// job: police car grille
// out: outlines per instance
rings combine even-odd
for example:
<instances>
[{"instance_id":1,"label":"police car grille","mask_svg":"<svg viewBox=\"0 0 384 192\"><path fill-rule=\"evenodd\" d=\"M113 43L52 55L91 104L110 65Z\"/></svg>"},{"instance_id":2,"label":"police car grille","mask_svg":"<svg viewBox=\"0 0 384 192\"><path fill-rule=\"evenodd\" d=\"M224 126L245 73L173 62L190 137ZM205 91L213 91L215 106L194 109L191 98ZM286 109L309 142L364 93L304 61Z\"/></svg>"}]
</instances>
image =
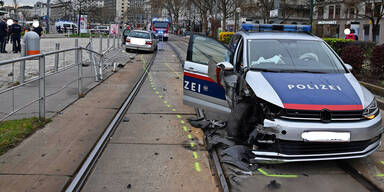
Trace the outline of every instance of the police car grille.
<instances>
[{"instance_id":1,"label":"police car grille","mask_svg":"<svg viewBox=\"0 0 384 192\"><path fill-rule=\"evenodd\" d=\"M379 136L370 140L362 141L358 141L343 143L330 143L302 142L279 140L276 144L274 151L284 154L291 155L298 155L321 154L344 153L353 152L357 152L362 151L372 144L379 140L381 136Z\"/></svg>"},{"instance_id":2,"label":"police car grille","mask_svg":"<svg viewBox=\"0 0 384 192\"><path fill-rule=\"evenodd\" d=\"M291 110L285 109L279 117L283 119L298 120L321 121L321 112L323 111L307 110ZM362 120L363 118L361 109L357 111L330 111L331 119L331 121L353 121Z\"/></svg>"}]
</instances>

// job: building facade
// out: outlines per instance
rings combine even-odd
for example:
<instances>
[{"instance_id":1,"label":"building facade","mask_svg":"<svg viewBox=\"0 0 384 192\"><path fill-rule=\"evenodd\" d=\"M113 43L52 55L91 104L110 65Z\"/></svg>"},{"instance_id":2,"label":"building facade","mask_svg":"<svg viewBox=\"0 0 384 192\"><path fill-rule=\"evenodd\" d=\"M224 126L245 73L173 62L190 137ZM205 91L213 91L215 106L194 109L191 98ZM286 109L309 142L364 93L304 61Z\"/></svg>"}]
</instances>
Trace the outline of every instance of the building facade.
<instances>
[{"instance_id":1,"label":"building facade","mask_svg":"<svg viewBox=\"0 0 384 192\"><path fill-rule=\"evenodd\" d=\"M380 21L378 25L378 29L374 32L372 32L373 25L372 21L365 15L373 15L376 23L377 18L380 17L380 10L384 8L382 3L367 3L362 1L344 0L336 0L332 1L324 1L324 2L315 4L314 11L313 33L321 37L341 38L345 38L344 30L347 28L354 29L356 35L358 36L359 40L366 41L372 41L374 35L377 43L384 43L384 21Z\"/></svg>"}]
</instances>

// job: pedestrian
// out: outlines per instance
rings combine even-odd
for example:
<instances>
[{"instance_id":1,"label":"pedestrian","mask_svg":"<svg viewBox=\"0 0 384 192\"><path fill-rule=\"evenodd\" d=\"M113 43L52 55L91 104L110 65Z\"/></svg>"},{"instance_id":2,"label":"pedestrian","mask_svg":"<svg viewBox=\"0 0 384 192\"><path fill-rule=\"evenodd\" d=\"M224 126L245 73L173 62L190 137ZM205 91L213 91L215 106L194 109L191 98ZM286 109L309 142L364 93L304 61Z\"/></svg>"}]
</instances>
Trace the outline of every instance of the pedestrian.
<instances>
[{"instance_id":1,"label":"pedestrian","mask_svg":"<svg viewBox=\"0 0 384 192\"><path fill-rule=\"evenodd\" d=\"M7 20L8 19L4 18L3 19L0 23L0 53L7 53L5 49L6 47L6 39L8 32L7 24Z\"/></svg>"},{"instance_id":2,"label":"pedestrian","mask_svg":"<svg viewBox=\"0 0 384 192\"><path fill-rule=\"evenodd\" d=\"M345 39L356 40L356 36L354 34L354 30L351 30L349 34L346 35Z\"/></svg>"},{"instance_id":3,"label":"pedestrian","mask_svg":"<svg viewBox=\"0 0 384 192\"><path fill-rule=\"evenodd\" d=\"M34 27L33 31L37 33L39 36L40 38L43 34L43 30L41 26L39 25L38 27Z\"/></svg>"},{"instance_id":4,"label":"pedestrian","mask_svg":"<svg viewBox=\"0 0 384 192\"><path fill-rule=\"evenodd\" d=\"M130 31L130 27L127 23L126 28L125 30L124 28L123 35L122 44L124 45L126 41L126 39L129 35L131 30Z\"/></svg>"},{"instance_id":5,"label":"pedestrian","mask_svg":"<svg viewBox=\"0 0 384 192\"><path fill-rule=\"evenodd\" d=\"M18 20L14 20L14 23L11 25L10 30L10 34L12 39L13 45L13 53L16 53L21 52L21 47L20 42L22 27L18 24Z\"/></svg>"}]
</instances>

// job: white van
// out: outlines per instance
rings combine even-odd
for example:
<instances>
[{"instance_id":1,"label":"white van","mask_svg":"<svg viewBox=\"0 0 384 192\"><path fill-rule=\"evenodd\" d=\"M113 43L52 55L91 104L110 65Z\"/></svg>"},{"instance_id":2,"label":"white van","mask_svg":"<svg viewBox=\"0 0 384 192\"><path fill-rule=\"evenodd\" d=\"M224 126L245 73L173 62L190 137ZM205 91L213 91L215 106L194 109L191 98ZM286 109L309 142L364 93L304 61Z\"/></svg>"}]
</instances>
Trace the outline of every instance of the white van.
<instances>
[{"instance_id":1,"label":"white van","mask_svg":"<svg viewBox=\"0 0 384 192\"><path fill-rule=\"evenodd\" d=\"M77 29L77 25L75 23L71 22L64 21L60 21L55 23L56 31L59 33L72 32L72 30L76 31Z\"/></svg>"}]
</instances>

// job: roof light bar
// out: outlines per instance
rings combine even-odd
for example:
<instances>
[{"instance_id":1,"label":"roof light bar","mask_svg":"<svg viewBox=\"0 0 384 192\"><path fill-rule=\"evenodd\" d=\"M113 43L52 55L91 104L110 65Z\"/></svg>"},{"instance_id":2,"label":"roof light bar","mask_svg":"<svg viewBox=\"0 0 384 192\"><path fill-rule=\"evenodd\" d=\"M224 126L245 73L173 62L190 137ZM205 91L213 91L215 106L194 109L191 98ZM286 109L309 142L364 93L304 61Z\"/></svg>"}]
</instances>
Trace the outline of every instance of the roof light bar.
<instances>
[{"instance_id":1,"label":"roof light bar","mask_svg":"<svg viewBox=\"0 0 384 192\"><path fill-rule=\"evenodd\" d=\"M288 25L270 24L243 24L241 28L242 31L251 32L271 31L275 31L292 32L305 32L310 33L311 31L311 26L309 25Z\"/></svg>"}]
</instances>

